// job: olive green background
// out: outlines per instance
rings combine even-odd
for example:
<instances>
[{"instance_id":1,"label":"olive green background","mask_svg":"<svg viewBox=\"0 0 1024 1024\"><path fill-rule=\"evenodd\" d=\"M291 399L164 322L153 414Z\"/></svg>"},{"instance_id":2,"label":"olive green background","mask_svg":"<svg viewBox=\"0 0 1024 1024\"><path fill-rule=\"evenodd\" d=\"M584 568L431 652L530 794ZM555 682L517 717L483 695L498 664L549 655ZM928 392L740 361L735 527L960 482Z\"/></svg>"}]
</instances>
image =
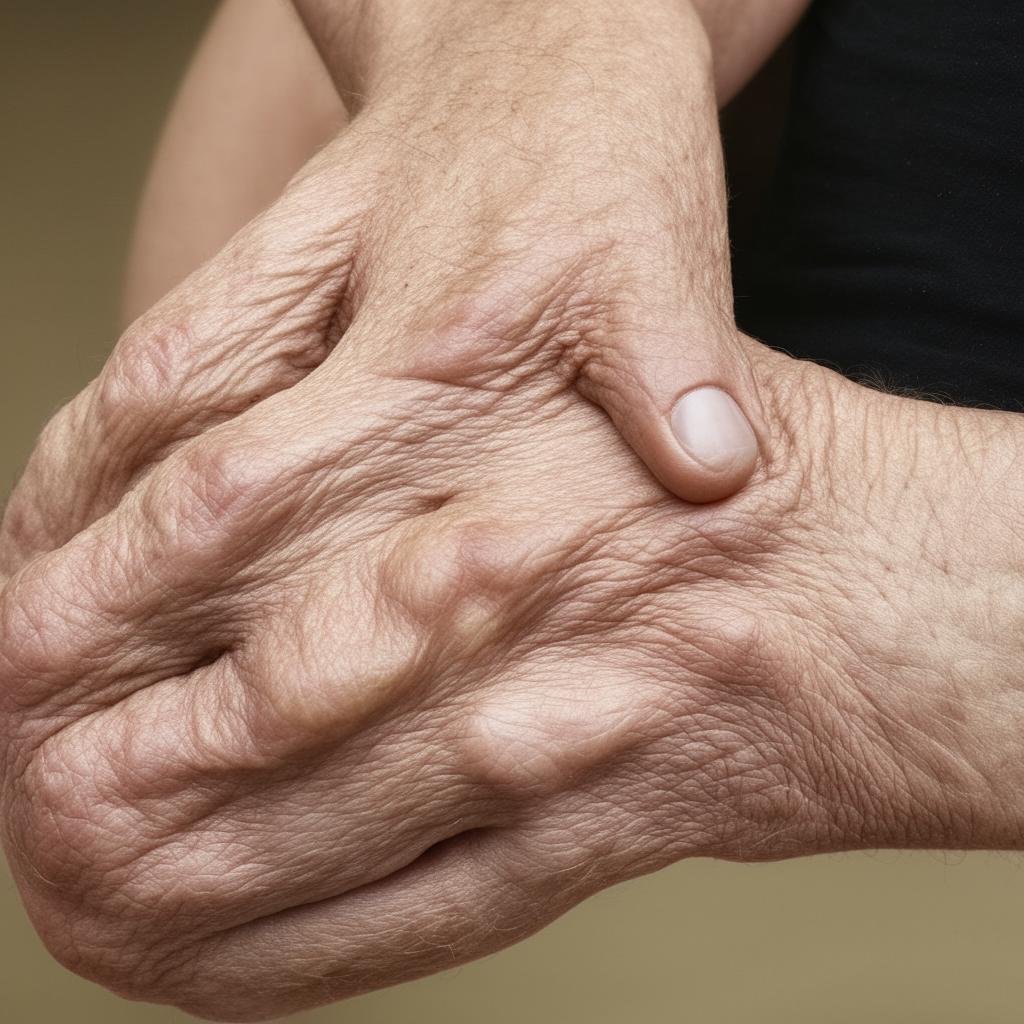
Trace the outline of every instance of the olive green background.
<instances>
[{"instance_id":1,"label":"olive green background","mask_svg":"<svg viewBox=\"0 0 1024 1024\"><path fill-rule=\"evenodd\" d=\"M362 1024L507 1024L529 1022L836 1024L840 1022L1006 1023L1024 1020L1024 873L1018 858L992 855L949 856L882 853L753 866L691 862L598 896L531 941L475 965L294 1019ZM147 158L182 66L212 6L203 0L0 0L0 485L7 491L45 419L93 374L115 336L116 299L129 223ZM175 1011L126 1003L67 973L50 960L26 923L13 885L5 873L0 876L0 1020L7 1022L153 1022L185 1019Z\"/></svg>"}]
</instances>

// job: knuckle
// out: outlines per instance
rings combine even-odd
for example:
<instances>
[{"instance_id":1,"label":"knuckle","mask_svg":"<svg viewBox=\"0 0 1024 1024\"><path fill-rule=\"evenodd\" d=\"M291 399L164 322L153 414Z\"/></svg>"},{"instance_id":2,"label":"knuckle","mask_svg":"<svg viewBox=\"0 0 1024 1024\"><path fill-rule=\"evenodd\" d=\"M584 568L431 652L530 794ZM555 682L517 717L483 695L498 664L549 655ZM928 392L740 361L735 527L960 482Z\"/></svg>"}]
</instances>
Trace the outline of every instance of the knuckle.
<instances>
[{"instance_id":1,"label":"knuckle","mask_svg":"<svg viewBox=\"0 0 1024 1024\"><path fill-rule=\"evenodd\" d=\"M292 476L282 459L243 440L227 441L213 435L206 435L186 445L152 477L145 496L147 517L163 540L194 555L217 557L240 554L239 547L246 537L257 538L266 521L284 502Z\"/></svg>"},{"instance_id":2,"label":"knuckle","mask_svg":"<svg viewBox=\"0 0 1024 1024\"><path fill-rule=\"evenodd\" d=\"M104 800L103 789L83 752L69 755L66 750L57 755L45 744L19 775L6 824L6 840L11 869L35 924L50 952L63 964L80 974L94 975L101 967L92 958L116 948L121 934L140 925L139 906L126 898L119 888L124 861L132 856L132 839L115 807ZM47 926L60 925L48 936Z\"/></svg>"},{"instance_id":3,"label":"knuckle","mask_svg":"<svg viewBox=\"0 0 1024 1024\"><path fill-rule=\"evenodd\" d=\"M0 531L0 576L12 575L36 554L59 544L65 532L50 524L47 506L41 508L37 495L28 485L28 481L22 481L17 491L13 494L4 511Z\"/></svg>"},{"instance_id":4,"label":"knuckle","mask_svg":"<svg viewBox=\"0 0 1024 1024\"><path fill-rule=\"evenodd\" d=\"M364 724L411 689L422 674L422 647L418 631L379 614L366 594L329 594L321 591L287 613L236 656L238 678L242 696L239 715L246 744L263 759L287 760L302 752L335 743L359 730Z\"/></svg>"},{"instance_id":5,"label":"knuckle","mask_svg":"<svg viewBox=\"0 0 1024 1024\"><path fill-rule=\"evenodd\" d=\"M769 679L773 645L771 628L763 614L737 608L723 609L721 616L705 617L697 630L692 631L690 650L698 649L700 661L704 664L708 678L731 685L737 684L759 686Z\"/></svg>"},{"instance_id":6,"label":"knuckle","mask_svg":"<svg viewBox=\"0 0 1024 1024\"><path fill-rule=\"evenodd\" d=\"M10 712L32 705L52 691L54 682L78 673L82 667L78 657L87 638L84 630L75 624L75 606L67 602L63 595L76 592L75 581L62 563L37 570L35 565L24 568L0 593L0 673L3 679L3 703Z\"/></svg>"},{"instance_id":7,"label":"knuckle","mask_svg":"<svg viewBox=\"0 0 1024 1024\"><path fill-rule=\"evenodd\" d=\"M34 920L36 931L48 953L64 968L126 998L151 999L156 995L148 983L135 936L125 928L105 927L85 915L72 913L60 914L48 913Z\"/></svg>"},{"instance_id":8,"label":"knuckle","mask_svg":"<svg viewBox=\"0 0 1024 1024\"><path fill-rule=\"evenodd\" d=\"M473 711L463 730L462 761L463 771L487 790L515 802L536 801L565 790L640 742L646 730L648 714L639 712L637 703L615 685L599 684L593 676L586 685L574 686L566 679L558 689L545 688L525 690L487 699Z\"/></svg>"},{"instance_id":9,"label":"knuckle","mask_svg":"<svg viewBox=\"0 0 1024 1024\"><path fill-rule=\"evenodd\" d=\"M45 425L40 435L27 468L26 477L37 478L51 484L55 476L79 454L77 444L87 423L92 392L92 384L76 397L62 407Z\"/></svg>"},{"instance_id":10,"label":"knuckle","mask_svg":"<svg viewBox=\"0 0 1024 1024\"><path fill-rule=\"evenodd\" d=\"M48 645L41 637L41 624L45 622L46 606L33 595L28 597L29 587L23 571L0 592L0 662L4 676L2 691L9 698L21 690L22 684L33 676L49 668Z\"/></svg>"},{"instance_id":11,"label":"knuckle","mask_svg":"<svg viewBox=\"0 0 1024 1024\"><path fill-rule=\"evenodd\" d=\"M104 796L94 751L78 750L58 737L43 743L19 773L7 825L13 867L38 900L54 908L80 913L101 908L110 893L117 860L125 853L124 836L119 834L117 815Z\"/></svg>"},{"instance_id":12,"label":"knuckle","mask_svg":"<svg viewBox=\"0 0 1024 1024\"><path fill-rule=\"evenodd\" d=\"M58 412L43 429L23 475L4 512L0 529L0 571L12 572L36 553L56 548L79 528L92 498L73 470L82 457L82 436L88 429L88 407L90 393L88 389ZM98 481L90 480L87 487L96 487Z\"/></svg>"},{"instance_id":13,"label":"knuckle","mask_svg":"<svg viewBox=\"0 0 1024 1024\"><path fill-rule=\"evenodd\" d=\"M78 749L68 743L55 740L43 745L25 768L6 825L11 864L34 925L47 951L67 969L127 997L153 999L162 992L162 980L168 969L168 943L181 938L183 902L180 891L187 879L179 865L173 873L155 874L140 869L148 864L133 840L133 831L109 798L93 747Z\"/></svg>"},{"instance_id":14,"label":"knuckle","mask_svg":"<svg viewBox=\"0 0 1024 1024\"><path fill-rule=\"evenodd\" d=\"M187 314L179 311L172 314L153 314L136 321L122 336L97 382L96 413L100 420L114 429L123 429L126 422L150 416L159 409L166 408L189 374L197 347L194 325Z\"/></svg>"},{"instance_id":15,"label":"knuckle","mask_svg":"<svg viewBox=\"0 0 1024 1024\"><path fill-rule=\"evenodd\" d=\"M33 922L46 951L64 968L126 999L151 1002L172 1003L183 984L180 978L188 978L194 969L190 952L173 946L168 947L145 927L124 919L117 922L103 921L79 913L47 914Z\"/></svg>"},{"instance_id":16,"label":"knuckle","mask_svg":"<svg viewBox=\"0 0 1024 1024\"><path fill-rule=\"evenodd\" d=\"M429 334L429 340L411 354L410 374L419 378L448 384L498 390L500 385L510 385L531 371L546 339L540 331L531 332L501 316L491 308L491 302L484 298L462 299L458 305L448 310L445 316Z\"/></svg>"},{"instance_id":17,"label":"knuckle","mask_svg":"<svg viewBox=\"0 0 1024 1024\"><path fill-rule=\"evenodd\" d=\"M219 532L223 525L246 516L261 504L266 495L268 481L259 460L249 451L208 441L202 441L188 447L183 453L176 480L178 500L172 507L175 524L189 536L204 536L209 532Z\"/></svg>"},{"instance_id":18,"label":"knuckle","mask_svg":"<svg viewBox=\"0 0 1024 1024\"><path fill-rule=\"evenodd\" d=\"M536 538L514 523L504 523L494 519L456 518L441 521L435 516L426 516L395 542L382 561L380 585L383 597L421 628L439 628L454 641L487 640L506 612L534 587L544 572L535 554Z\"/></svg>"},{"instance_id":19,"label":"knuckle","mask_svg":"<svg viewBox=\"0 0 1024 1024\"><path fill-rule=\"evenodd\" d=\"M120 948L120 943L107 941L106 937L98 933L94 923L78 914L48 912L34 915L33 925L45 949L55 961L70 972L115 991L123 990L124 983L135 973L127 964L127 950Z\"/></svg>"},{"instance_id":20,"label":"knuckle","mask_svg":"<svg viewBox=\"0 0 1024 1024\"><path fill-rule=\"evenodd\" d=\"M573 245L559 251L512 256L467 292L446 297L424 320L427 326L424 343L412 350L412 374L451 384L497 388L509 386L558 365L567 350L608 323L614 304L604 287L597 288L594 269L599 263L594 254Z\"/></svg>"},{"instance_id":21,"label":"knuckle","mask_svg":"<svg viewBox=\"0 0 1024 1024\"><path fill-rule=\"evenodd\" d=\"M465 729L462 754L463 770L477 784L498 797L516 803L538 800L563 788L572 778L572 758L561 744L561 738L554 736L541 715L507 701L500 705L492 705L474 712Z\"/></svg>"}]
</instances>

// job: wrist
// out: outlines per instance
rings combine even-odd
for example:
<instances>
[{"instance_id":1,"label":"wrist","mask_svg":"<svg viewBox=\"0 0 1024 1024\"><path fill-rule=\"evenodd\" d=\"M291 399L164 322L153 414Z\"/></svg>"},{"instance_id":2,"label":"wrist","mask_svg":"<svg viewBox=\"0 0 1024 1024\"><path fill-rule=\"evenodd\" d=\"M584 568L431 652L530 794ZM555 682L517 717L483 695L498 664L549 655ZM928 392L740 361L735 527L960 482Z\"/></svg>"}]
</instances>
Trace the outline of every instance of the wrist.
<instances>
[{"instance_id":1,"label":"wrist","mask_svg":"<svg viewBox=\"0 0 1024 1024\"><path fill-rule=\"evenodd\" d=\"M788 386L774 389L786 411L783 433L808 447L795 456L802 482L799 542L803 563L792 567L793 595L788 607L809 627L803 635L804 656L794 655L802 709L824 741L802 752L812 763L805 774L822 781L815 797L823 814L823 847L1019 848L1024 837L1024 769L1019 769L1024 716L1019 700L1024 634L1024 503L1020 467L1024 462L1024 417L948 407L869 391L817 368L795 363ZM819 422L802 427L800 408L816 394Z\"/></svg>"},{"instance_id":2,"label":"wrist","mask_svg":"<svg viewBox=\"0 0 1024 1024\"><path fill-rule=\"evenodd\" d=\"M583 9L576 4L546 0L522 0L514 5L495 0L370 0L359 4L349 0L292 0L338 87L361 105L396 82L419 78L422 74L461 75L476 61L485 71L498 72L502 64L553 68L572 60L585 76L603 75L614 65L632 66L634 73L644 73L652 56L658 60L660 73L673 79L681 70L711 79L711 47L702 21L692 4L675 0L655 0L639 12L607 0L597 0ZM501 75L494 75L494 89L501 89Z\"/></svg>"},{"instance_id":3,"label":"wrist","mask_svg":"<svg viewBox=\"0 0 1024 1024\"><path fill-rule=\"evenodd\" d=\"M916 450L913 503L906 499L890 533L902 533L904 557L918 568L902 590L914 635L881 645L881 656L895 662L901 646L915 653L899 674L897 690L877 675L865 692L879 714L904 722L903 735L892 733L890 747L910 753L907 791L917 792L922 808L930 807L942 817L920 815L916 823L919 845L1020 849L1024 840L1024 770L1020 770L1024 716L1019 698L1024 657L1024 492L1021 469L1024 464L1024 416L891 399L917 408Z\"/></svg>"}]
</instances>

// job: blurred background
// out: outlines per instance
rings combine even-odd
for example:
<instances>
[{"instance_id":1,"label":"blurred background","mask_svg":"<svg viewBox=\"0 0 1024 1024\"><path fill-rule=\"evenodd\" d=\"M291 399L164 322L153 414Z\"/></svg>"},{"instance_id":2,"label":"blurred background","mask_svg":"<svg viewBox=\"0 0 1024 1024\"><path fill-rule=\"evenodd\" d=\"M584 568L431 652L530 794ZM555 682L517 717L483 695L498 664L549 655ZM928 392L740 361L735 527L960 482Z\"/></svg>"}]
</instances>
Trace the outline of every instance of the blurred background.
<instances>
[{"instance_id":1,"label":"blurred background","mask_svg":"<svg viewBox=\"0 0 1024 1024\"><path fill-rule=\"evenodd\" d=\"M519 1024L523 1022L609 1024L848 1024L852 1023L1007 1024L1024 1020L1024 872L1019 858L993 855L948 856L886 853L810 859L776 865L744 866L695 861L607 892L584 905L532 940L486 961L292 1020L357 1024ZM130 223L149 154L184 64L214 6L206 0L4 0L0 5L0 379L0 487L6 494L44 421L94 374L115 338L118 293ZM67 973L50 960L27 924L11 880L0 873L0 1020L7 1022L159 1022L185 1019L175 1011L126 1003Z\"/></svg>"}]
</instances>

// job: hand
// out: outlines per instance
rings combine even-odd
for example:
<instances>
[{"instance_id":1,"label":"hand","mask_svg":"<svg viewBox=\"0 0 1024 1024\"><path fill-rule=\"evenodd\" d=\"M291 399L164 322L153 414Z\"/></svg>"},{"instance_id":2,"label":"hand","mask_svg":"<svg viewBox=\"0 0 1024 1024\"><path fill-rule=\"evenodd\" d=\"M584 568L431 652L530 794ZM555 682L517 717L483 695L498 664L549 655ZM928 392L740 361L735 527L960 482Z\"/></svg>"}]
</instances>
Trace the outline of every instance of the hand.
<instances>
[{"instance_id":1,"label":"hand","mask_svg":"<svg viewBox=\"0 0 1024 1024\"><path fill-rule=\"evenodd\" d=\"M764 472L726 506L685 508L650 481L600 413L569 388L532 322L510 337L517 360L483 340L440 339L446 373L399 355L398 346L345 345L291 387L244 408L280 365L304 369L292 344L307 295L283 308L272 261L238 270L235 249L137 326L95 386L49 430L13 503L2 542L9 562L22 561L33 496L72 488L53 508L74 508L84 491L65 469L68 448L102 473L98 508L125 478L137 481L110 511L56 550L32 556L0 593L0 664L6 744L4 842L29 913L54 956L118 991L226 1020L272 1016L443 968L514 942L599 888L694 854L752 860L863 846L1019 845L1017 718L1020 536L977 495L996 492L1014 509L1010 416L950 410L875 394L735 337L755 371L766 414ZM189 319L217 281L250 319L235 320L264 345L224 346L207 365L158 340L196 338ZM968 509L978 535L962 536Z\"/></svg>"},{"instance_id":2,"label":"hand","mask_svg":"<svg viewBox=\"0 0 1024 1024\"><path fill-rule=\"evenodd\" d=\"M33 553L57 546L117 503L138 475L176 445L303 377L342 338L346 354L365 350L401 371L475 387L481 380L464 353L492 347L510 364L540 353L565 384L601 404L665 486L696 502L724 497L747 481L755 465L762 414L751 372L732 326L725 196L712 78L700 23L682 7L657 2L634 22L593 13L585 29L559 5L528 30L537 50L531 54L507 42L525 28L498 20L489 29L507 41L485 47L477 17L443 37L457 52L437 60L438 40L405 20L371 64L378 79L356 121L312 161L273 207L239 234L224 252L125 334L102 378L55 421L24 481L0 569L9 572ZM139 406L146 414L125 417L126 406Z\"/></svg>"},{"instance_id":3,"label":"hand","mask_svg":"<svg viewBox=\"0 0 1024 1024\"><path fill-rule=\"evenodd\" d=\"M442 261L442 275L464 301L442 306L426 325L443 336L488 337L497 345L524 323L560 322L549 338L550 354L579 389L604 409L663 484L688 501L717 501L742 487L755 467L760 411L748 366L733 339L725 193L710 43L696 8L676 0L651 0L636 11L602 0L581 12L576 5L537 0L511 5L491 0L408 3L385 0L356 6L312 1L296 4L346 98L359 113L348 148L366 150L382 184L369 189L374 222L360 240L369 251L369 277L389 303L406 288L429 290L432 264ZM804 5L789 0L772 16L745 11L747 46L716 46L732 80L747 60ZM381 185L398 197L381 204Z\"/></svg>"},{"instance_id":4,"label":"hand","mask_svg":"<svg viewBox=\"0 0 1024 1024\"><path fill-rule=\"evenodd\" d=\"M128 332L101 378L49 427L4 520L0 558L13 577L0 597L0 655L7 747L5 839L29 911L55 956L120 991L238 1020L275 1014L435 970L513 942L597 888L690 854L750 859L872 845L1020 846L1017 717L1020 545L1010 514L1020 509L1014 418L946 410L876 395L755 348L724 327L764 400L761 467L747 493L717 509L682 509L642 474L596 410L578 401L563 355L582 302L561 297L548 314L466 331L506 293L450 267L402 287L401 246L367 247L386 189L352 188L383 134L364 118L218 259ZM342 195L348 205L337 220L319 214ZM431 237L429 219L401 240Z\"/></svg>"}]
</instances>

